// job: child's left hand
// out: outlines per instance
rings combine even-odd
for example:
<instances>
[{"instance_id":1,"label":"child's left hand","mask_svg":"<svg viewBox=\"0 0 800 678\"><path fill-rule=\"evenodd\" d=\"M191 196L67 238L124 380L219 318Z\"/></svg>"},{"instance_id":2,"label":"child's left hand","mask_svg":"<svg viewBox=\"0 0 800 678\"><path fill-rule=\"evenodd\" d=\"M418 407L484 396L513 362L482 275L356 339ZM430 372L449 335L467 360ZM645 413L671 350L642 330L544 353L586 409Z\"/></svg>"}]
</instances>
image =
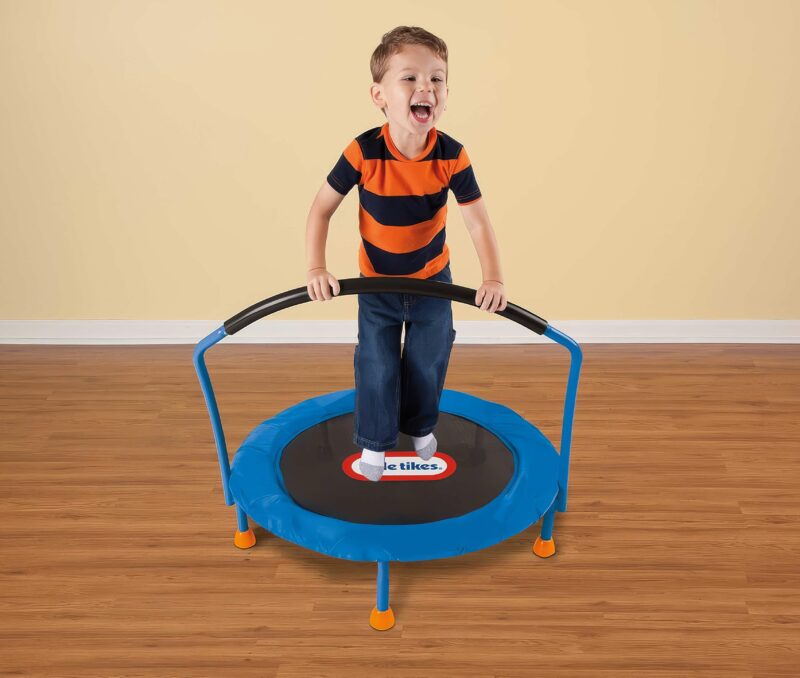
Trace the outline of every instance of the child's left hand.
<instances>
[{"instance_id":1,"label":"child's left hand","mask_svg":"<svg viewBox=\"0 0 800 678\"><path fill-rule=\"evenodd\" d=\"M477 291L475 301L475 305L480 305L480 309L493 313L498 310L501 311L505 310L507 303L506 296L503 283L495 281L485 281Z\"/></svg>"}]
</instances>

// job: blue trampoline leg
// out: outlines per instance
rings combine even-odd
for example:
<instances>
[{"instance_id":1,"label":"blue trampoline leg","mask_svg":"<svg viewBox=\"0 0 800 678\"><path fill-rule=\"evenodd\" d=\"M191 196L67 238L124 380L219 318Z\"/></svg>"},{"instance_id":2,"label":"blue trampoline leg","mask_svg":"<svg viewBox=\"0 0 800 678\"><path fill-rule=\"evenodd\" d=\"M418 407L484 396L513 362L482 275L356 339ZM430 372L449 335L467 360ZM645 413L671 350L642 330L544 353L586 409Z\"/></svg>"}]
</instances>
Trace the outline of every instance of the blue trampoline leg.
<instances>
[{"instance_id":1,"label":"blue trampoline leg","mask_svg":"<svg viewBox=\"0 0 800 678\"><path fill-rule=\"evenodd\" d=\"M542 524L540 536L536 540L533 546L533 553L540 557L545 558L555 555L555 544L552 535L556 510L555 502L545 514L542 520Z\"/></svg>"},{"instance_id":2,"label":"blue trampoline leg","mask_svg":"<svg viewBox=\"0 0 800 678\"><path fill-rule=\"evenodd\" d=\"M395 622L393 611L389 605L389 562L379 562L376 563L378 567L377 580L377 595L376 606L373 610L370 616L370 624L374 629L383 631L392 628Z\"/></svg>"},{"instance_id":3,"label":"blue trampoline leg","mask_svg":"<svg viewBox=\"0 0 800 678\"><path fill-rule=\"evenodd\" d=\"M380 611L384 611L388 609L389 605L388 599L389 597L389 564L385 562L378 562L377 593L377 609Z\"/></svg>"},{"instance_id":4,"label":"blue trampoline leg","mask_svg":"<svg viewBox=\"0 0 800 678\"><path fill-rule=\"evenodd\" d=\"M253 530L249 527L248 518L245 512L236 503L236 508L238 529L235 533L234 542L235 546L241 549L248 549L255 545L256 541Z\"/></svg>"}]
</instances>

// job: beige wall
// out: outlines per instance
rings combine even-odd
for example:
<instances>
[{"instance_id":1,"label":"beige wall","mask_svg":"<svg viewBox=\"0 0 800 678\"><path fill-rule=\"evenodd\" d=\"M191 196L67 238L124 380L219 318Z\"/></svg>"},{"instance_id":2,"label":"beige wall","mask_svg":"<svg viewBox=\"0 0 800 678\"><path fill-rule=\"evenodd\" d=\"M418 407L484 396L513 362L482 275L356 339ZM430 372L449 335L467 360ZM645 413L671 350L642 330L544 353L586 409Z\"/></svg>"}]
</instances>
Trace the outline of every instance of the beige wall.
<instances>
[{"instance_id":1,"label":"beige wall","mask_svg":"<svg viewBox=\"0 0 800 678\"><path fill-rule=\"evenodd\" d=\"M309 203L350 138L384 120L368 101L369 57L383 32L398 24L419 24L445 38L451 51L450 104L438 127L466 144L498 238L510 299L550 319L799 318L800 233L800 1L673 0L504 2L269 2L100 0L64 1L0 0L0 319L223 319L258 299L305 284L304 228ZM340 278L357 277L357 192L353 189L334 218L328 242L328 268ZM451 196L448 232L455 282L477 288L481 278L477 256ZM354 297L306 305L281 313L281 319L354 318ZM455 304L456 319L489 319L486 313Z\"/></svg>"}]
</instances>

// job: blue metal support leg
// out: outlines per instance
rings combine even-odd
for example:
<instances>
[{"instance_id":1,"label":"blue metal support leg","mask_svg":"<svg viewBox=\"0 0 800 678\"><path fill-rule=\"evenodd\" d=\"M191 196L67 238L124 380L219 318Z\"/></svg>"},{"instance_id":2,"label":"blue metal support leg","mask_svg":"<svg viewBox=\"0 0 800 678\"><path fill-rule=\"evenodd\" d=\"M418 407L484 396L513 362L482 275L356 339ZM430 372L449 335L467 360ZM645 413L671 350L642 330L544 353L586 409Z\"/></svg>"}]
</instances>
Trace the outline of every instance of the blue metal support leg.
<instances>
[{"instance_id":1,"label":"blue metal support leg","mask_svg":"<svg viewBox=\"0 0 800 678\"><path fill-rule=\"evenodd\" d=\"M544 516L542 520L541 534L540 535L543 540L548 541L552 539L552 535L554 524L556 509L555 504Z\"/></svg>"},{"instance_id":2,"label":"blue metal support leg","mask_svg":"<svg viewBox=\"0 0 800 678\"><path fill-rule=\"evenodd\" d=\"M389 606L389 564L385 562L378 562L377 587L377 608L379 612L383 612L387 610Z\"/></svg>"},{"instance_id":3,"label":"blue metal support leg","mask_svg":"<svg viewBox=\"0 0 800 678\"><path fill-rule=\"evenodd\" d=\"M245 549L250 548L255 545L256 541L253 530L249 526L247 514L236 503L237 526L237 530L235 534L234 543L238 548Z\"/></svg>"},{"instance_id":4,"label":"blue metal support leg","mask_svg":"<svg viewBox=\"0 0 800 678\"><path fill-rule=\"evenodd\" d=\"M389 562L379 562L376 563L378 567L377 576L377 589L376 606L373 610L370 616L370 625L377 630L388 630L394 625L395 621L394 614L389 604Z\"/></svg>"},{"instance_id":5,"label":"blue metal support leg","mask_svg":"<svg viewBox=\"0 0 800 678\"><path fill-rule=\"evenodd\" d=\"M246 532L249 528L248 518L245 512L236 503L236 510L237 518L238 530L242 532Z\"/></svg>"},{"instance_id":6,"label":"blue metal support leg","mask_svg":"<svg viewBox=\"0 0 800 678\"><path fill-rule=\"evenodd\" d=\"M540 535L536 540L533 546L533 551L538 557L546 558L555 554L555 545L552 536L556 511L558 502L558 497L542 518L542 523Z\"/></svg>"}]
</instances>

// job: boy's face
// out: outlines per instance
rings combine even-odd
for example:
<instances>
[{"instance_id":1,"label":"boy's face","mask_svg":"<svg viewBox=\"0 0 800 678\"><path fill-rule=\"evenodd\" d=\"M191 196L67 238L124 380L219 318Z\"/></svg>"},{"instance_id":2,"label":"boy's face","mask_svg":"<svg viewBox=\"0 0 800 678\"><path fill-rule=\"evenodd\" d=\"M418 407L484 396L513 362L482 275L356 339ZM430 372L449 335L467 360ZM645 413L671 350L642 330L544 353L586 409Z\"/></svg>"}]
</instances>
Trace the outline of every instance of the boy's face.
<instances>
[{"instance_id":1,"label":"boy's face","mask_svg":"<svg viewBox=\"0 0 800 678\"><path fill-rule=\"evenodd\" d=\"M415 135L426 134L441 116L447 101L448 89L446 83L446 64L429 49L421 45L404 45L401 50L390 58L387 71L380 83L373 83L370 90L373 102L378 108L384 109L389 121ZM418 107L412 108L418 101L430 104L428 108Z\"/></svg>"}]
</instances>

